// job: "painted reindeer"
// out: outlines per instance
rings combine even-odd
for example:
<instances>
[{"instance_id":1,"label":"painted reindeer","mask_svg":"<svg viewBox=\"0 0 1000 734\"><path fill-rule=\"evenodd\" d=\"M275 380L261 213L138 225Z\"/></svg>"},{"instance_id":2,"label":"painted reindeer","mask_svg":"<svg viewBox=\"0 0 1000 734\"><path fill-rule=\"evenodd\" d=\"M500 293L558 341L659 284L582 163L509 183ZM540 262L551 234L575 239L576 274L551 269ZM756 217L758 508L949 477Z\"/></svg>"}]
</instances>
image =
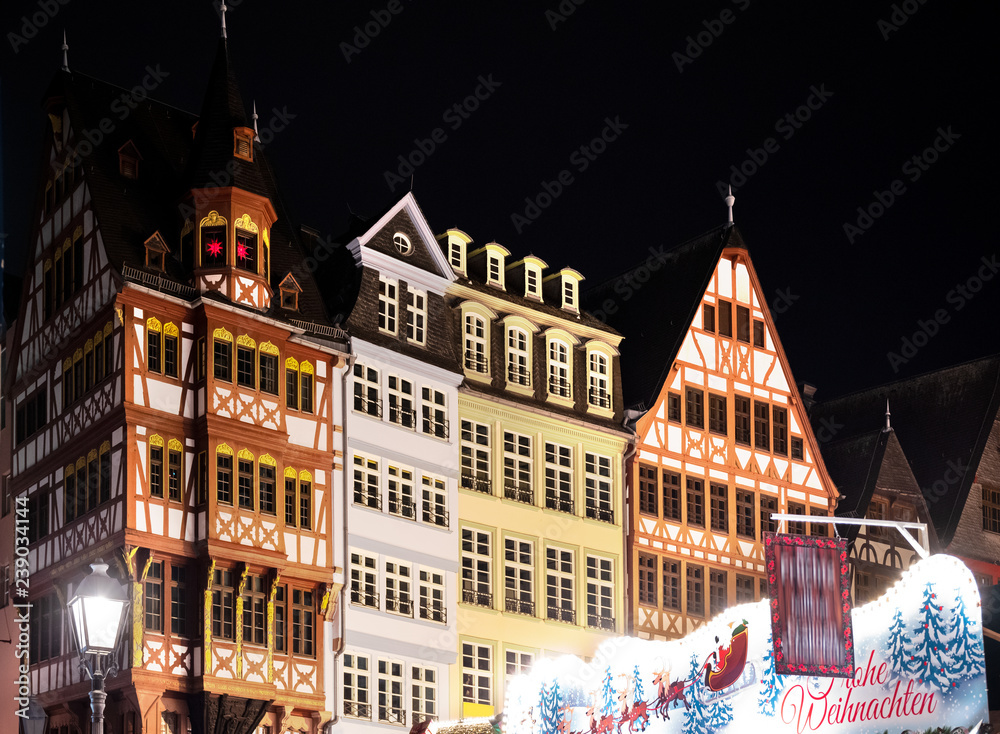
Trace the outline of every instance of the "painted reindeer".
<instances>
[{"instance_id":1,"label":"painted reindeer","mask_svg":"<svg viewBox=\"0 0 1000 734\"><path fill-rule=\"evenodd\" d=\"M559 709L560 717L556 730L558 734L572 734L571 729L571 724L573 716L573 710L571 706L564 706Z\"/></svg>"},{"instance_id":2,"label":"painted reindeer","mask_svg":"<svg viewBox=\"0 0 1000 734\"><path fill-rule=\"evenodd\" d=\"M669 720L669 708L672 702L683 703L687 711L691 707L685 696L684 691L687 686L687 681L679 681L669 682L669 669L657 673L653 680L657 688L657 699L653 702L652 707L658 715L661 715L664 719Z\"/></svg>"},{"instance_id":3,"label":"painted reindeer","mask_svg":"<svg viewBox=\"0 0 1000 734\"><path fill-rule=\"evenodd\" d=\"M619 703L621 704L620 715L617 728L618 734L621 734L623 725L628 724L630 734L634 734L637 720L639 724L639 730L644 731L649 722L649 715L647 711L647 701L634 701L634 682L630 676L622 675L626 680L625 688L619 695ZM633 705L630 709L628 700L633 700Z\"/></svg>"},{"instance_id":4,"label":"painted reindeer","mask_svg":"<svg viewBox=\"0 0 1000 734\"><path fill-rule=\"evenodd\" d=\"M609 734L613 731L614 725L614 716L611 714L602 717L598 720L595 716L598 706L596 694L592 694L592 702L591 706L587 708L586 713L589 723L589 734Z\"/></svg>"}]
</instances>

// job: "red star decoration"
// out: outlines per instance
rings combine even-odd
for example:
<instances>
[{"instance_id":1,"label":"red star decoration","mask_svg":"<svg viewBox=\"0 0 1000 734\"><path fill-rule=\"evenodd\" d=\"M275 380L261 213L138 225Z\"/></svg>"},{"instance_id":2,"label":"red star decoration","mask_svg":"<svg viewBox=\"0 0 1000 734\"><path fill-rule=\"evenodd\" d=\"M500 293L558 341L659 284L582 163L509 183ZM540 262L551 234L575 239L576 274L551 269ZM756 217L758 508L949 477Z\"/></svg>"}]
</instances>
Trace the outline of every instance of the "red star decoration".
<instances>
[{"instance_id":1,"label":"red star decoration","mask_svg":"<svg viewBox=\"0 0 1000 734\"><path fill-rule=\"evenodd\" d=\"M247 246L241 242L237 244L237 255L239 259L247 259Z\"/></svg>"},{"instance_id":2,"label":"red star decoration","mask_svg":"<svg viewBox=\"0 0 1000 734\"><path fill-rule=\"evenodd\" d=\"M222 247L221 243L217 238L207 243L206 248L208 253L213 257L217 256L221 253Z\"/></svg>"}]
</instances>

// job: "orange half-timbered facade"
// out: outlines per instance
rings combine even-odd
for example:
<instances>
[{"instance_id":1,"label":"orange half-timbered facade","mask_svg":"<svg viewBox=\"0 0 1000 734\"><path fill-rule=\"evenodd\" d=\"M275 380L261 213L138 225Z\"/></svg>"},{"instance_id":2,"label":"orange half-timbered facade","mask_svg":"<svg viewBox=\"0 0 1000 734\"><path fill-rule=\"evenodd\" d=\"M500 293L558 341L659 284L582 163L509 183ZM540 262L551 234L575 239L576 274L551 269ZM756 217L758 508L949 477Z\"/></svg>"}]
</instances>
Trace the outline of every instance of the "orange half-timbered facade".
<instances>
[{"instance_id":1,"label":"orange half-timbered facade","mask_svg":"<svg viewBox=\"0 0 1000 734\"><path fill-rule=\"evenodd\" d=\"M633 404L637 445L629 465L629 599L632 633L645 638L670 639L684 636L731 605L759 600L766 588L762 533L779 527L770 517L773 512L832 516L838 494L822 465L817 446L748 253L735 226L712 231L664 255L659 255L589 294L592 308L600 308L624 335L622 359L627 402ZM827 525L789 522L788 531L826 533Z\"/></svg>"},{"instance_id":2,"label":"orange half-timbered facade","mask_svg":"<svg viewBox=\"0 0 1000 734\"><path fill-rule=\"evenodd\" d=\"M256 731L258 726L316 734L330 719L332 621L342 582L342 557L334 548L334 495L342 476L342 384L349 351L345 333L330 322L313 278L300 267L307 253L280 206L272 174L252 136L222 39L200 118L150 101L95 148L78 136L119 90L85 75L62 71L49 89L44 192L39 201L8 385L14 419L11 492L28 503L31 583L31 689L48 712L50 727L84 730L89 682L81 672L63 609L92 562L102 557L131 592L132 615L117 662L120 672L107 680L110 731Z\"/></svg>"}]
</instances>

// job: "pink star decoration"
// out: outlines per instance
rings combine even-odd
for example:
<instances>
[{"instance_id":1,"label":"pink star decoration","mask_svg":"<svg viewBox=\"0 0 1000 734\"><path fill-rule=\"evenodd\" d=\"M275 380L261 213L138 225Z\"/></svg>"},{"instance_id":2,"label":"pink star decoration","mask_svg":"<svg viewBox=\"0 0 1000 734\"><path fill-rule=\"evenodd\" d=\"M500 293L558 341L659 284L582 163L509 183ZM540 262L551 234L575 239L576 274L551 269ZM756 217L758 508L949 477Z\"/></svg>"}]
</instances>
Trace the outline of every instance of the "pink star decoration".
<instances>
[{"instance_id":1,"label":"pink star decoration","mask_svg":"<svg viewBox=\"0 0 1000 734\"><path fill-rule=\"evenodd\" d=\"M222 247L221 243L217 238L207 243L206 247L209 254L214 257L220 255Z\"/></svg>"}]
</instances>

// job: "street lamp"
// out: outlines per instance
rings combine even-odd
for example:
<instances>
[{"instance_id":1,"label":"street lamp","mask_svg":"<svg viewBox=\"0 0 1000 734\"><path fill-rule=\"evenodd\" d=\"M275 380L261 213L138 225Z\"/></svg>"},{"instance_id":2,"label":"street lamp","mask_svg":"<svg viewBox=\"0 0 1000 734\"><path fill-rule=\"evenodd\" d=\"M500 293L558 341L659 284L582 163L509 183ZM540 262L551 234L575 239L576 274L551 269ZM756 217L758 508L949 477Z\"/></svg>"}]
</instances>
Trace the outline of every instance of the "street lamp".
<instances>
[{"instance_id":1,"label":"street lamp","mask_svg":"<svg viewBox=\"0 0 1000 734\"><path fill-rule=\"evenodd\" d=\"M93 734L103 734L103 715L106 697L104 686L105 673L101 667L102 658L115 652L121 636L129 606L127 594L121 585L107 575L108 565L98 558L91 566L92 571L79 585L74 596L67 604L78 648L92 682L90 695L92 711Z\"/></svg>"}]
</instances>

